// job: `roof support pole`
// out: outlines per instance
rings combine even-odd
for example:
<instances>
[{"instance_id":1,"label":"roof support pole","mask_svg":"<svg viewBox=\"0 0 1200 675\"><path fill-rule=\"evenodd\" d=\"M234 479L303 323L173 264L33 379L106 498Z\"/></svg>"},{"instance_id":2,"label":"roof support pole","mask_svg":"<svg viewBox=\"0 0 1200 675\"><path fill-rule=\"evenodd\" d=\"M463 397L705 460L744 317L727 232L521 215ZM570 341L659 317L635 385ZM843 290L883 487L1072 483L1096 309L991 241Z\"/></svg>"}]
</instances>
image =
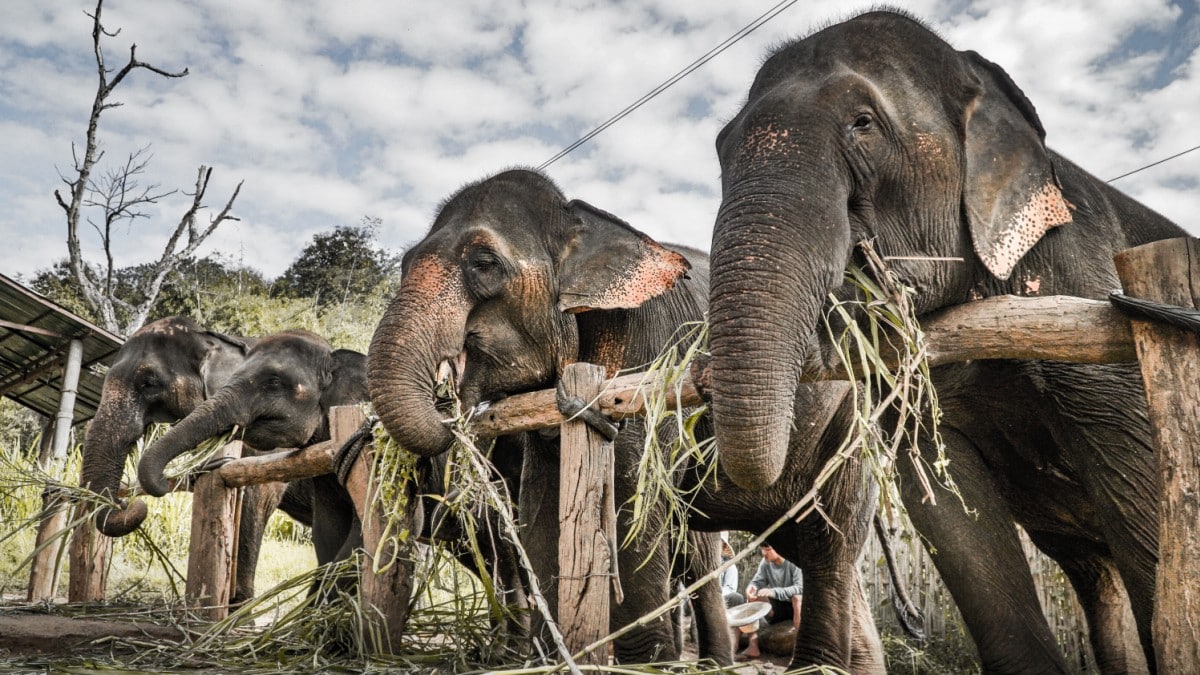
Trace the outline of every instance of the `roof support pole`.
<instances>
[{"instance_id":1,"label":"roof support pole","mask_svg":"<svg viewBox=\"0 0 1200 675\"><path fill-rule=\"evenodd\" d=\"M37 553L31 565L27 601L54 600L60 574L60 555L65 537L61 532L66 528L69 509L62 495L50 485L43 494L44 510L45 515L38 532L36 547ZM83 348L82 339L73 339L70 343L64 370L59 409L55 419L51 461L46 469L55 480L60 479L66 460L81 367Z\"/></svg>"}]
</instances>

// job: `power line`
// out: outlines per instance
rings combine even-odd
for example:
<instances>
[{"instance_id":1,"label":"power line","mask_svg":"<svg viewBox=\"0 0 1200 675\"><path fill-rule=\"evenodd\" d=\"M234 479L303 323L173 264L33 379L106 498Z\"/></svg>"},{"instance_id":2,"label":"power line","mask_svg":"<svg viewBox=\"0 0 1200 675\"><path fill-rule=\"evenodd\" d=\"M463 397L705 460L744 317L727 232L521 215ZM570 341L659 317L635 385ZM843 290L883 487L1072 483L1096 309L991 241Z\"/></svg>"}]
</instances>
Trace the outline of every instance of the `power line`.
<instances>
[{"instance_id":1,"label":"power line","mask_svg":"<svg viewBox=\"0 0 1200 675\"><path fill-rule=\"evenodd\" d=\"M1139 168L1128 172L1114 178L1105 181L1111 183L1144 170L1158 165L1174 159L1191 152L1200 149L1200 145L1198 145L1165 158Z\"/></svg>"},{"instance_id":2,"label":"power line","mask_svg":"<svg viewBox=\"0 0 1200 675\"><path fill-rule=\"evenodd\" d=\"M795 4L799 0L783 0L768 10L702 56L610 118L581 137L540 165L539 170L546 168L598 135L696 70ZM1111 183L1200 149L1200 144L1193 147L1105 181Z\"/></svg>"},{"instance_id":3,"label":"power line","mask_svg":"<svg viewBox=\"0 0 1200 675\"><path fill-rule=\"evenodd\" d=\"M783 0L739 30L704 55L640 98L565 148L538 167L539 170L544 169L568 154L628 115L690 74L797 2L799 0Z\"/></svg>"}]
</instances>

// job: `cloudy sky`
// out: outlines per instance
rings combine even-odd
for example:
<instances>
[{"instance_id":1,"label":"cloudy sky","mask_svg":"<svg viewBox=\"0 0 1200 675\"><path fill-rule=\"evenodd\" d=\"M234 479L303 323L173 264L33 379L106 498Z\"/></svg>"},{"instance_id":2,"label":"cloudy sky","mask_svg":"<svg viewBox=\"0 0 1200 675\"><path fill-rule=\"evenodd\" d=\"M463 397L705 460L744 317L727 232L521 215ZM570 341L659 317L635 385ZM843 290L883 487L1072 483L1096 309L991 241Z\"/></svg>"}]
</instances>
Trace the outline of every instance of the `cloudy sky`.
<instances>
[{"instance_id":1,"label":"cloudy sky","mask_svg":"<svg viewBox=\"0 0 1200 675\"><path fill-rule=\"evenodd\" d=\"M138 70L113 94L124 106L105 112L100 131L107 167L121 165L131 152L148 145L153 157L146 180L166 188L191 189L201 163L215 168L207 204L218 210L239 180L245 183L233 212L242 220L224 225L202 250L241 260L272 277L282 272L313 234L373 217L381 219L380 241L396 252L423 236L440 200L465 183L513 165L539 165L780 3L776 0L437 0L222 0L141 2L108 0L103 12L105 26L121 33L103 42L110 68L123 66L135 42L139 59L167 70L190 69L187 78L169 80ZM1195 0L917 0L900 5L925 18L959 49L975 49L1005 67L1037 106L1051 145L1105 180L1200 144L1200 21ZM810 0L796 4L547 170L567 193L616 213L657 238L708 248L719 195L714 139L722 123L735 114L762 58L772 46L874 3ZM27 277L65 256L65 219L52 194L72 165L72 144L81 144L97 82L88 17L95 0L10 0L0 12L0 273ZM1115 186L1200 234L1200 155L1200 150L1116 182ZM134 265L155 257L186 205L186 197L175 194L122 233L117 265ZM80 231L92 259L100 255L94 232Z\"/></svg>"}]
</instances>

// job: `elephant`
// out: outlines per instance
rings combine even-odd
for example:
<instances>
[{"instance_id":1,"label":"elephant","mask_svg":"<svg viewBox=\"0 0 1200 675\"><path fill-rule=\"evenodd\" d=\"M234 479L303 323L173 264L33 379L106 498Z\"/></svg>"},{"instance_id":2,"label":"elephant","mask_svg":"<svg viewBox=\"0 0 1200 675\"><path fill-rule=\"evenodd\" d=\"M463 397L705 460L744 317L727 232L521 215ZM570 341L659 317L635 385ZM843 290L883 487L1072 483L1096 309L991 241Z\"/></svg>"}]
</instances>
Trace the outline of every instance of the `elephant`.
<instances>
[{"instance_id":1,"label":"elephant","mask_svg":"<svg viewBox=\"0 0 1200 675\"><path fill-rule=\"evenodd\" d=\"M662 246L615 216L579 200L569 200L549 178L536 170L512 169L468 185L445 202L427 236L405 252L400 289L377 327L368 354L368 382L374 407L386 429L405 447L422 455L442 452L450 441L435 400L439 373L451 372L463 407L553 385L569 362L602 364L609 376L623 370L643 368L670 342L681 324L702 320L706 306L708 256L692 249ZM771 541L814 576L812 602L838 617L817 629L819 612L806 624L813 642L845 648L836 663L851 663L850 650L860 648L860 663L882 665L881 649L870 615L853 616L854 573L844 573L834 561L851 568L869 526L874 497L861 490L858 473L846 472L841 491L828 494L831 529L817 516L779 531ZM688 522L697 561L685 561L693 571L716 569L720 529L762 531L810 488L816 470L799 462L786 491L764 494L740 491L726 479L703 484L693 517ZM544 583L556 573L556 561L543 559L557 550L559 473L556 443L542 433L525 435L518 511L525 549L537 552L535 573ZM622 626L665 602L672 591L670 552L644 536L617 552L625 601L612 607L611 625ZM626 419L615 439L615 499L619 505L618 538L628 529L630 513L625 505L637 489L637 470L646 432L643 420ZM705 585L696 601L702 655L730 664L729 634L717 580ZM661 622L616 642L613 650L620 662L643 662L672 654L671 628ZM822 424L798 430L792 447L798 456L836 448ZM698 466L685 469L677 479L684 490L698 485L707 471ZM666 526L661 505L654 506L648 531L656 533ZM823 576L822 569L837 570L839 576ZM821 401L829 389L812 391ZM853 633L867 636L850 644Z\"/></svg>"},{"instance_id":2,"label":"elephant","mask_svg":"<svg viewBox=\"0 0 1200 675\"><path fill-rule=\"evenodd\" d=\"M783 45L764 61L741 108L716 136L723 194L712 237L710 294L712 411L722 467L735 484L747 487L773 483L790 461L785 450L796 413L789 403L804 375L833 359L819 324L831 293L846 299L855 293L843 280L847 264L864 261L857 242L869 240L902 283L913 289L918 319L941 308L995 295L1059 294L1101 299L1120 284L1111 258L1125 248L1185 234L1179 227L1044 146L1044 128L1031 103L1002 68L972 51L957 51L912 16L873 10ZM1021 524L1038 546L1063 566L1086 612L1091 641L1102 669L1112 672L1135 667L1139 649L1124 649L1126 592L1143 654L1153 671L1150 625L1157 551L1157 473L1141 380L1135 364L1096 365L1030 360L976 360L932 369L943 415L940 424L951 473L975 519L949 493L925 503L908 462L900 462L902 498L968 624L985 672L1062 672L1068 669L1041 614L1013 524Z\"/></svg>"},{"instance_id":3,"label":"elephant","mask_svg":"<svg viewBox=\"0 0 1200 675\"><path fill-rule=\"evenodd\" d=\"M365 355L349 350L333 349L324 338L308 331L295 329L264 336L249 351L243 364L231 374L228 382L146 450L138 466L138 480L149 495L162 496L171 488L162 473L168 462L207 439L224 434L238 425L243 442L258 452L305 446L329 439L328 414L333 406L357 404L366 400ZM352 500L335 475L330 473L295 483L310 482L312 495L312 539L319 565L345 559L361 544L361 528Z\"/></svg>"},{"instance_id":4,"label":"elephant","mask_svg":"<svg viewBox=\"0 0 1200 675\"><path fill-rule=\"evenodd\" d=\"M168 462L207 439L227 432L235 425L241 427L241 440L256 452L305 446L329 439L328 413L335 406L360 404L367 401L365 354L350 350L332 348L324 338L305 330L288 330L263 337L249 350L243 363L231 373L226 384L146 450L138 467L139 481L150 495L163 496L170 488L162 473ZM451 515L436 512L444 482L445 456L426 458L419 464L420 536L425 542L440 544L476 575L483 576L481 565L490 566L489 574L499 582L500 590L513 593L519 607L523 598L514 551L499 538L493 514L484 514L476 542L483 559L478 561L464 541L468 534ZM290 483L289 487L306 485L310 500L312 537L318 565L347 559L362 542L361 524L351 497L334 472ZM508 636L518 637L526 632L521 615L503 624ZM519 489L514 483L518 472L511 469L505 477L514 493ZM341 590L348 590L355 583L353 577L336 580ZM315 581L311 593L321 591Z\"/></svg>"},{"instance_id":5,"label":"elephant","mask_svg":"<svg viewBox=\"0 0 1200 675\"><path fill-rule=\"evenodd\" d=\"M368 383L375 412L394 439L411 452L430 457L448 449L452 438L437 407L435 390L444 362L457 363L457 394L463 407L552 385L567 364L581 360L604 366L609 373L650 362L683 322L701 317L701 289L693 280L681 279L690 267L686 254L664 248L615 217L579 200L568 201L550 180L536 171L518 169L501 173L460 189L441 209L428 235L403 255L401 287L379 323L368 351ZM524 448L518 508L523 546L533 553L534 570L552 607L558 533L558 444L540 434L527 434L512 446ZM612 626L624 626L667 600L671 594L671 556L666 547L639 540L617 552L626 599L612 606ZM697 600L702 655L728 665L732 661L719 586L708 583ZM672 623L667 618L616 640L613 651L621 662L647 662L674 654ZM615 439L617 457L641 453L641 427L627 423ZM619 458L614 494L618 504L632 496L637 478L622 471ZM713 561L719 560L717 537L705 537ZM618 538L625 524L619 516Z\"/></svg>"},{"instance_id":6,"label":"elephant","mask_svg":"<svg viewBox=\"0 0 1200 675\"><path fill-rule=\"evenodd\" d=\"M117 493L127 456L152 423L172 423L184 418L222 386L245 359L255 340L228 335L205 329L188 317L176 316L159 319L140 328L122 345L104 379L101 401L85 435L80 485L112 499ZM277 484L247 491L241 518L235 600L239 602L253 596L255 566L259 541L268 516L277 507L305 525L311 524L311 491L306 484L285 489ZM147 515L145 503L136 499L121 509L101 508L94 519L99 530L110 537L121 537L135 530Z\"/></svg>"}]
</instances>

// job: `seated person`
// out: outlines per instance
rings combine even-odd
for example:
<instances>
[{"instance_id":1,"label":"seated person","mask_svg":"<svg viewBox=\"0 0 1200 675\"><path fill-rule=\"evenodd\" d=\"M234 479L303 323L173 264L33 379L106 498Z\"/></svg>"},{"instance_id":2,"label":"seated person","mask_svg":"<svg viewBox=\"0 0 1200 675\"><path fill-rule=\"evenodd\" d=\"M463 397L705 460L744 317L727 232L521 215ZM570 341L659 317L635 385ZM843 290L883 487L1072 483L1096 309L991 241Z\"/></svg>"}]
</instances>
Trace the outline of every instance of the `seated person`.
<instances>
[{"instance_id":1,"label":"seated person","mask_svg":"<svg viewBox=\"0 0 1200 675\"><path fill-rule=\"evenodd\" d=\"M736 565L730 565L719 577L723 598L727 609L744 603L745 599L738 590L739 573ZM728 532L721 532L721 561L723 565L734 557L734 552L728 540Z\"/></svg>"},{"instance_id":2,"label":"seated person","mask_svg":"<svg viewBox=\"0 0 1200 675\"><path fill-rule=\"evenodd\" d=\"M746 589L746 598L748 602L761 601L771 602L771 610L768 616L772 623L792 619L793 629L798 629L800 619L803 584L801 571L797 566L785 559L768 544L763 543L759 548L763 558L752 580ZM749 634L749 646L738 656L746 658L756 658L761 656L757 631Z\"/></svg>"}]
</instances>

